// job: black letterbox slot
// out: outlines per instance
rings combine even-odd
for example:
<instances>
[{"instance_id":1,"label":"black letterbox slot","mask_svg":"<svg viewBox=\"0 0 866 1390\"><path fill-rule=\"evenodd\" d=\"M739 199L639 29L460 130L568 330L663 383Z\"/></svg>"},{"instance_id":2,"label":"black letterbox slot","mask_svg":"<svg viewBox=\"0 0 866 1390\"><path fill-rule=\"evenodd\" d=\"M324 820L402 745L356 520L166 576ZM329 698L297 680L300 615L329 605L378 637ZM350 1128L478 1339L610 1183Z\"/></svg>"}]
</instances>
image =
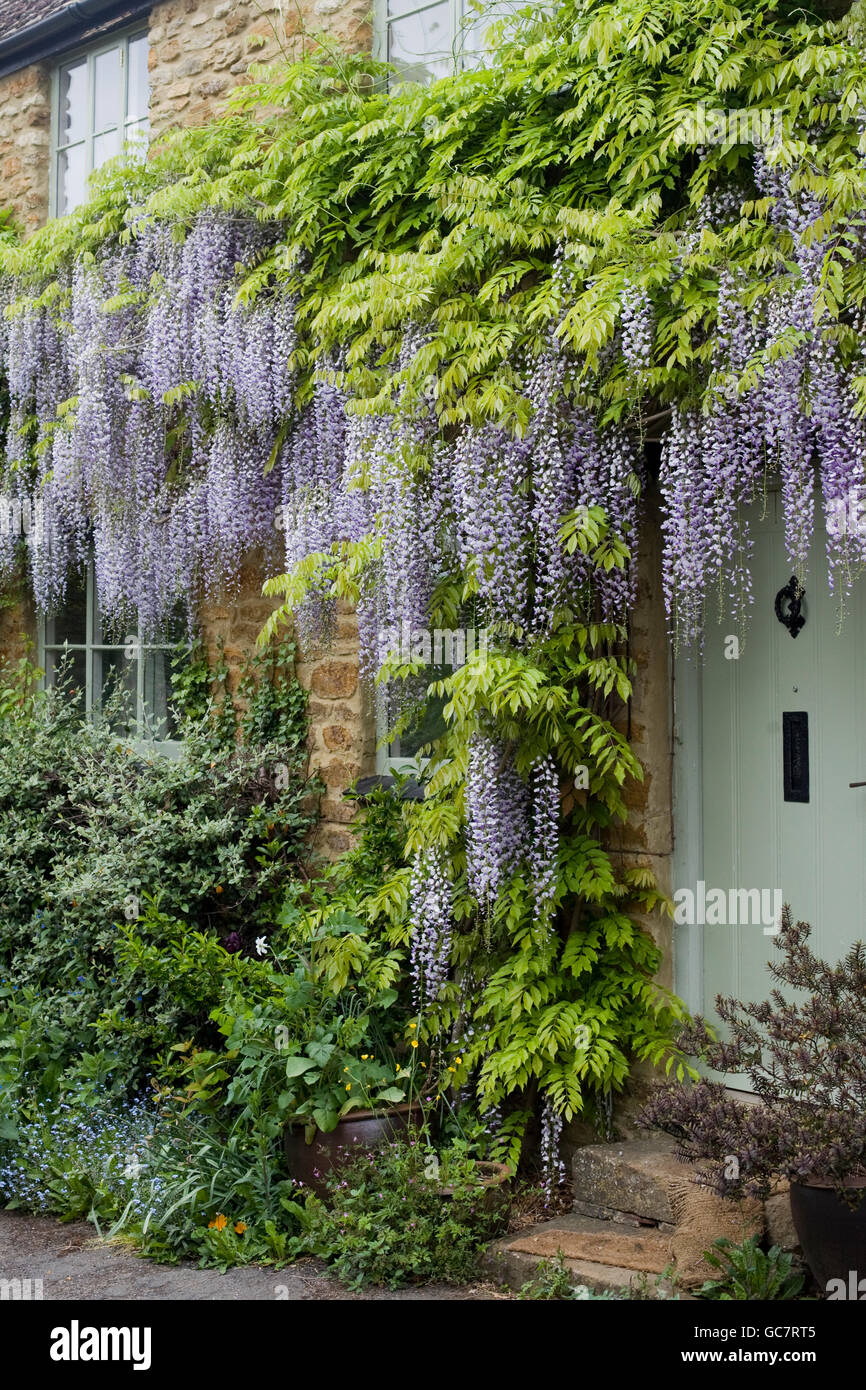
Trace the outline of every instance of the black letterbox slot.
<instances>
[{"instance_id":1,"label":"black letterbox slot","mask_svg":"<svg viewBox=\"0 0 866 1390\"><path fill-rule=\"evenodd\" d=\"M808 714L804 712L784 712L783 717L783 748L784 794L785 801L807 803L810 798Z\"/></svg>"}]
</instances>

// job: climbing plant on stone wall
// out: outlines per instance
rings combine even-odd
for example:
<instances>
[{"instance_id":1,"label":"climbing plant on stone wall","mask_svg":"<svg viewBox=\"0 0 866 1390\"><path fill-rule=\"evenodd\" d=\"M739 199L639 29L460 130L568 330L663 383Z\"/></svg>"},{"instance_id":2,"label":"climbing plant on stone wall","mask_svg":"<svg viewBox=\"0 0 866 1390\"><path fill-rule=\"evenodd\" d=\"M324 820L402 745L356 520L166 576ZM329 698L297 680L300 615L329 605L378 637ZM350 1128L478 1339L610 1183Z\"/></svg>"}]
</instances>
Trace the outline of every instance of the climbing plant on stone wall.
<instances>
[{"instance_id":1,"label":"climbing plant on stone wall","mask_svg":"<svg viewBox=\"0 0 866 1390\"><path fill-rule=\"evenodd\" d=\"M455 1040L465 1081L489 1110L540 1089L548 1151L561 1121L624 1082L631 1056L665 1057L678 1007L651 983L659 953L634 918L660 901L645 871L615 875L600 842L625 809L622 786L641 772L621 729L632 673L625 655L645 473L645 422L664 418L660 479L666 604L676 639L699 642L708 596L746 623L749 604L748 504L780 481L791 566L804 572L818 498L828 517L828 566L842 603L864 559L864 531L843 521L864 480L866 372L864 361L864 35L860 3L838 24L779 0L568 0L531 8L501 31L487 67L424 87L385 91L382 68L361 57L314 56L239 92L224 120L170 140L147 164L103 173L85 207L4 253L5 506L42 508L26 549L38 604L48 610L61 599L68 571L93 550L102 609L154 632L176 603L230 582L244 551L262 547L279 576L268 587L302 631L326 633L338 598L358 604L365 669L407 693L398 711L407 718L424 662L380 659L383 630L465 624L488 630L490 647L442 682L448 730L432 750L427 798L406 814L411 863L369 900L370 916L409 948L428 1029ZM11 574L21 550L7 526L0 563ZM504 1120L503 1144L518 1142L527 1107Z\"/></svg>"}]
</instances>

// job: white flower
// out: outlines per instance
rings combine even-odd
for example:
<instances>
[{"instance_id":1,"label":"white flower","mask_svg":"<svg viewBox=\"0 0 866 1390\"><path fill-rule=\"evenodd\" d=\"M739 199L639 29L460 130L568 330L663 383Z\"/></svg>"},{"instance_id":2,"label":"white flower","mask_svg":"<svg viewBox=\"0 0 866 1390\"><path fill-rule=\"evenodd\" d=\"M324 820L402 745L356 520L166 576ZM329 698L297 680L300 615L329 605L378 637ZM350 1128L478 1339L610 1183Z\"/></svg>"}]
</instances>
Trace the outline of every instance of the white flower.
<instances>
[{"instance_id":1,"label":"white flower","mask_svg":"<svg viewBox=\"0 0 866 1390\"><path fill-rule=\"evenodd\" d=\"M257 955L262 956L266 955L268 951L268 946L266 940L262 935L255 940L255 947Z\"/></svg>"}]
</instances>

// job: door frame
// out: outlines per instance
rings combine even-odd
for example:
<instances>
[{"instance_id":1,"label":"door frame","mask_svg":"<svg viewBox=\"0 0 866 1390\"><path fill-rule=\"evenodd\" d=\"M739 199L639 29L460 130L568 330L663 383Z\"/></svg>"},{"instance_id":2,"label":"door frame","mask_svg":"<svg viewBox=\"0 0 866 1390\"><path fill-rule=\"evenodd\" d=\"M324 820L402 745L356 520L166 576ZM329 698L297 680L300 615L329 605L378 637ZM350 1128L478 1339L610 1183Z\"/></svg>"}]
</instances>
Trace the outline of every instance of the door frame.
<instances>
[{"instance_id":1,"label":"door frame","mask_svg":"<svg viewBox=\"0 0 866 1390\"><path fill-rule=\"evenodd\" d=\"M699 653L678 655L669 647L672 706L672 749L673 851L671 859L672 890L697 884L703 877L703 795L702 660ZM704 937L702 926L673 924L673 957L674 989L691 1013L702 1013L704 1006Z\"/></svg>"}]
</instances>

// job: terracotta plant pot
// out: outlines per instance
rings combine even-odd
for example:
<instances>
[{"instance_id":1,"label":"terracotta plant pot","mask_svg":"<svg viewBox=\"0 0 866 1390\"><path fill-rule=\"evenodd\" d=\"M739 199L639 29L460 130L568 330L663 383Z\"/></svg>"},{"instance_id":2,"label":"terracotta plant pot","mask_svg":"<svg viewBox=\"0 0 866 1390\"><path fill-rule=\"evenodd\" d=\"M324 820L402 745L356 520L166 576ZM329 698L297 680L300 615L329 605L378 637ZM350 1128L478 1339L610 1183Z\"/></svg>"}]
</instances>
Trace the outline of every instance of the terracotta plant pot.
<instances>
[{"instance_id":1,"label":"terracotta plant pot","mask_svg":"<svg viewBox=\"0 0 866 1390\"><path fill-rule=\"evenodd\" d=\"M423 1109L418 1103L408 1103L379 1111L357 1110L352 1112L339 1121L335 1130L325 1133L317 1130L311 1143L306 1142L304 1129L300 1127L287 1127L284 1133L284 1147L290 1175L317 1193L324 1191L326 1177L337 1164L355 1149L364 1151L403 1137L409 1130L423 1123Z\"/></svg>"},{"instance_id":2,"label":"terracotta plant pot","mask_svg":"<svg viewBox=\"0 0 866 1390\"><path fill-rule=\"evenodd\" d=\"M856 1274L853 1283L855 1290L859 1280L866 1278L866 1174L846 1180L845 1186L860 1197L854 1209L838 1196L831 1183L824 1179L816 1178L790 1183L790 1197L793 1222L807 1262L822 1294L827 1295L830 1280L842 1280L847 1290L851 1274Z\"/></svg>"}]
</instances>

